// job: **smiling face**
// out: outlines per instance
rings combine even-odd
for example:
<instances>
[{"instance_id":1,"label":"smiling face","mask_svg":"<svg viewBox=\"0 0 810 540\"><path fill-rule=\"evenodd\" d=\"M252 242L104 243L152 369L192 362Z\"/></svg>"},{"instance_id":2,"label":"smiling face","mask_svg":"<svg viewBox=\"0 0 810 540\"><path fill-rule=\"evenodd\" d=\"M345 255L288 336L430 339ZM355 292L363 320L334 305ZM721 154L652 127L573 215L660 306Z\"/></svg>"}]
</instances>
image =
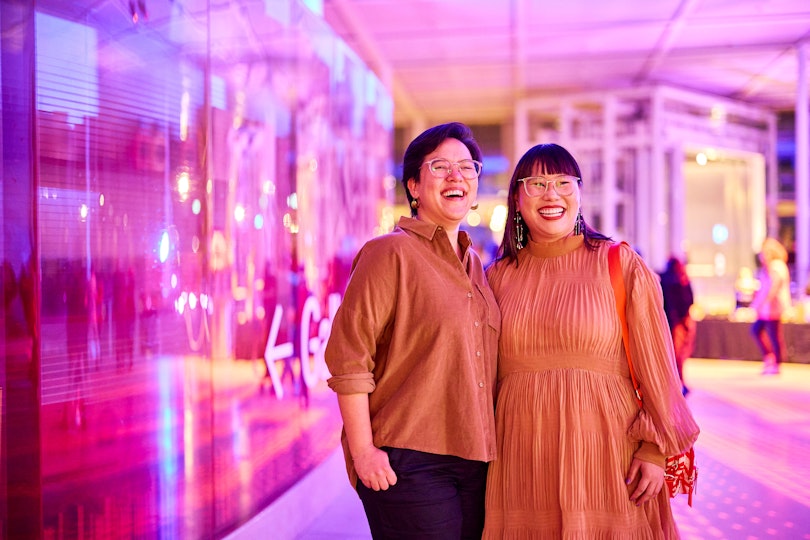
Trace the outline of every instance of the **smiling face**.
<instances>
[{"instance_id":1,"label":"smiling face","mask_svg":"<svg viewBox=\"0 0 810 540\"><path fill-rule=\"evenodd\" d=\"M428 165L423 165L419 170L419 182L412 178L408 180L408 188L414 198L419 200L418 219L451 229L457 229L477 198L478 178L465 179L456 166L451 166L449 176L442 178L434 176ZM443 158L452 163L473 159L469 150L459 139L447 138L435 150L424 157L424 164L436 158Z\"/></svg>"},{"instance_id":2,"label":"smiling face","mask_svg":"<svg viewBox=\"0 0 810 540\"><path fill-rule=\"evenodd\" d=\"M554 186L549 186L541 196L530 197L522 185L518 186L515 194L517 206L529 231L530 238L536 242L551 242L573 235L576 219L580 206L580 198L581 194L578 181L574 181L573 191L568 195L560 195ZM535 176L547 176L552 179L563 177L547 173L542 166L538 165L531 174Z\"/></svg>"}]
</instances>

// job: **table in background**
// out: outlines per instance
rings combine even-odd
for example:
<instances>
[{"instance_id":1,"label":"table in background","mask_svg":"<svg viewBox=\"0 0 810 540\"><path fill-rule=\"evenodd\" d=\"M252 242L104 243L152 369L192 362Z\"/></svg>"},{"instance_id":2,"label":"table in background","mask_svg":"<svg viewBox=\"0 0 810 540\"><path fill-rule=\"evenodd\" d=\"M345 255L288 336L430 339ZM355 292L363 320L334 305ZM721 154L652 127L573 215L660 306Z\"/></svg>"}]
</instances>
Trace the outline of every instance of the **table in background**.
<instances>
[{"instance_id":1,"label":"table in background","mask_svg":"<svg viewBox=\"0 0 810 540\"><path fill-rule=\"evenodd\" d=\"M697 322L695 349L692 356L696 358L705 358L751 360L761 360L762 356L750 332L752 322L735 322L724 319L707 319ZM788 354L786 361L798 363L810 364L810 324L784 323L783 328Z\"/></svg>"}]
</instances>

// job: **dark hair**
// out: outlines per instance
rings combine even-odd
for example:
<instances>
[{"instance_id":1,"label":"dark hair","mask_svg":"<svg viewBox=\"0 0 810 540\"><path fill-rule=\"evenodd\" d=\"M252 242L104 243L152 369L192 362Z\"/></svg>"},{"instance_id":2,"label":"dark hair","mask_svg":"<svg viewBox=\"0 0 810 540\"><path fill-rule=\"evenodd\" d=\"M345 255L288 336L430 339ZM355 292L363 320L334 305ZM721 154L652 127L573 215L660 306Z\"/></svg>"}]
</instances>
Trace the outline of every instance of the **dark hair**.
<instances>
[{"instance_id":1,"label":"dark hair","mask_svg":"<svg viewBox=\"0 0 810 540\"><path fill-rule=\"evenodd\" d=\"M410 178L418 183L420 179L420 169L424 163L424 158L446 140L452 138L457 139L465 145L470 152L472 159L482 162L482 154L470 128L464 124L457 122L453 122L435 126L426 130L414 139L406 149L403 159L403 169L402 182L409 204L414 200L407 185ZM416 210L411 207L411 215L416 216Z\"/></svg>"},{"instance_id":2,"label":"dark hair","mask_svg":"<svg viewBox=\"0 0 810 540\"><path fill-rule=\"evenodd\" d=\"M683 262L677 256L671 255L667 261L666 267L664 272L668 274L676 275L680 275L684 268Z\"/></svg>"},{"instance_id":3,"label":"dark hair","mask_svg":"<svg viewBox=\"0 0 810 540\"><path fill-rule=\"evenodd\" d=\"M579 178L578 185L582 186L582 173L574 157L562 146L552 143L535 145L524 154L518 162L509 183L508 204L508 212L502 241L498 253L498 259L505 259L516 263L518 251L516 237L516 227L515 217L518 211L517 203L519 184L518 179L534 175L536 171L546 174L566 174ZM583 217L583 233L586 246L590 249L596 249L596 240L603 240L610 241L611 239L587 225Z\"/></svg>"}]
</instances>

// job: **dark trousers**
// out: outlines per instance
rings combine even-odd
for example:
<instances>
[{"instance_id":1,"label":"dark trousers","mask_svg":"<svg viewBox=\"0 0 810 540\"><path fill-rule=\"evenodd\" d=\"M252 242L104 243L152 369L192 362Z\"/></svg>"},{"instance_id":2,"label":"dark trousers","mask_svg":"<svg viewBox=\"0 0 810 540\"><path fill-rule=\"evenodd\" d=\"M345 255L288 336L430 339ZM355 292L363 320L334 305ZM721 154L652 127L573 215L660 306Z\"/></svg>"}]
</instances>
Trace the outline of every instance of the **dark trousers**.
<instances>
[{"instance_id":1,"label":"dark trousers","mask_svg":"<svg viewBox=\"0 0 810 540\"><path fill-rule=\"evenodd\" d=\"M783 360L784 341L781 324L781 320L765 320L759 319L754 322L752 326L751 331L763 355L770 353L775 355L777 364L781 364ZM763 334L767 334L767 342L765 339Z\"/></svg>"},{"instance_id":2,"label":"dark trousers","mask_svg":"<svg viewBox=\"0 0 810 540\"><path fill-rule=\"evenodd\" d=\"M480 539L484 522L484 506L487 463L467 460L453 456L440 455L398 448L382 448L388 453L391 466L397 476L397 483L387 490L373 491L358 481L357 490L364 507L374 539L403 539L435 540Z\"/></svg>"}]
</instances>

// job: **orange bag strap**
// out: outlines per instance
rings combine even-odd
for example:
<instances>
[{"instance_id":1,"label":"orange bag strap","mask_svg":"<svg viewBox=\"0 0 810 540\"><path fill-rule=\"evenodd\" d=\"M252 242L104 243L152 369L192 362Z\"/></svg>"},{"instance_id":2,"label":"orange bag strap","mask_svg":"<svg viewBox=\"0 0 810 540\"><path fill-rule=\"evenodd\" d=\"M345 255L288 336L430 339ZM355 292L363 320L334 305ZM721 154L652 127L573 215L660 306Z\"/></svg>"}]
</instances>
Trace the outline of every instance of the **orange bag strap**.
<instances>
[{"instance_id":1,"label":"orange bag strap","mask_svg":"<svg viewBox=\"0 0 810 540\"><path fill-rule=\"evenodd\" d=\"M635 393L635 396L639 406L642 407L642 394L637 380L635 375L629 343L629 330L626 315L626 293L619 255L619 248L622 244L630 246L625 242L620 242L610 246L608 254L608 263L612 287L613 289L617 313L622 324L622 338L628 362L629 370Z\"/></svg>"}]
</instances>

